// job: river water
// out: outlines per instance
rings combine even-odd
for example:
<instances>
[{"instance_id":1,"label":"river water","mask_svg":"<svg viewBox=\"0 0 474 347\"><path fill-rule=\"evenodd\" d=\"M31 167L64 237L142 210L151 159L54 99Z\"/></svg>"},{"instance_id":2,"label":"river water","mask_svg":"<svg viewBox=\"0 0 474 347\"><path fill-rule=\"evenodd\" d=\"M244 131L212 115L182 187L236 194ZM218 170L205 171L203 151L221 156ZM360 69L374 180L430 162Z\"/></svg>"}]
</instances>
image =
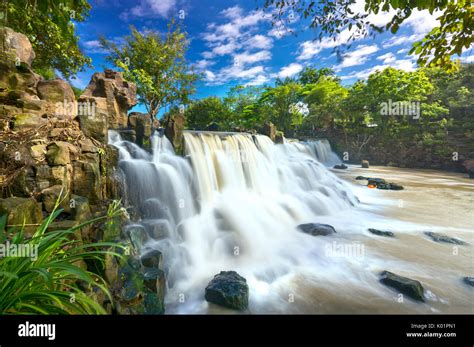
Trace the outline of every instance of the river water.
<instances>
[{"instance_id":1,"label":"river water","mask_svg":"<svg viewBox=\"0 0 474 347\"><path fill-rule=\"evenodd\" d=\"M153 135L153 155L149 154L111 132L109 141L120 149L120 165L126 176L127 202L140 212L137 225L155 231L142 250L159 249L164 255L168 284L165 301L167 313L236 313L204 301L204 288L217 272L233 269L248 280L250 291L249 313L473 313L473 289L462 282L462 277L473 275L473 183L461 175L442 172L373 167L366 169L351 167L346 170L327 169L338 161L327 142L273 144L268 137L243 134L185 133L186 157L175 156L169 141L157 134ZM383 269L421 281L425 288L426 303L415 302L380 284L378 276ZM404 191L386 191L366 188L365 181L353 180L358 175L381 177L406 186ZM337 231L336 235L315 237L298 232L297 225L310 222L331 224ZM463 246L436 243L425 236L424 231L433 231L460 238L470 244ZM395 238L380 237L367 232L368 227L395 232Z\"/></svg>"}]
</instances>

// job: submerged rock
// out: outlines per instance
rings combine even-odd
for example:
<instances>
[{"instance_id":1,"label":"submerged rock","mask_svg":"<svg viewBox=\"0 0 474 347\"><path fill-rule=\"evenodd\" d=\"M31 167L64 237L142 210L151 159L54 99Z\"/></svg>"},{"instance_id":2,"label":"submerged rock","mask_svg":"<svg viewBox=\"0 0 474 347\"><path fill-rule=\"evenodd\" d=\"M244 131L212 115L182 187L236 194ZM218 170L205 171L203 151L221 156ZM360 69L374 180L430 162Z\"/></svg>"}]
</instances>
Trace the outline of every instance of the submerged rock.
<instances>
[{"instance_id":1,"label":"submerged rock","mask_svg":"<svg viewBox=\"0 0 474 347\"><path fill-rule=\"evenodd\" d=\"M388 271L383 271L380 275L380 282L387 286L391 287L397 290L401 293L406 295L411 298L415 300L424 302L424 289L422 285L419 281L398 275Z\"/></svg>"},{"instance_id":2,"label":"submerged rock","mask_svg":"<svg viewBox=\"0 0 474 347\"><path fill-rule=\"evenodd\" d=\"M463 278L464 283L470 286L473 286L474 288L474 277L471 277L467 276Z\"/></svg>"},{"instance_id":3,"label":"submerged rock","mask_svg":"<svg viewBox=\"0 0 474 347\"><path fill-rule=\"evenodd\" d=\"M348 167L344 164L340 164L338 165L334 165L334 167L332 168L337 169L347 169Z\"/></svg>"},{"instance_id":4,"label":"submerged rock","mask_svg":"<svg viewBox=\"0 0 474 347\"><path fill-rule=\"evenodd\" d=\"M299 224L297 228L303 232L309 234L313 236L326 236L337 232L336 231L331 225L318 223L307 223L305 224Z\"/></svg>"},{"instance_id":5,"label":"submerged rock","mask_svg":"<svg viewBox=\"0 0 474 347\"><path fill-rule=\"evenodd\" d=\"M205 290L205 299L209 302L236 310L244 310L248 307L249 293L249 288L247 284L246 279L241 276L235 271L221 271L219 274L215 275L213 279L210 281Z\"/></svg>"},{"instance_id":6,"label":"submerged rock","mask_svg":"<svg viewBox=\"0 0 474 347\"><path fill-rule=\"evenodd\" d=\"M368 182L368 185L372 185L376 186L388 183L384 179L380 178L373 178L369 177L367 178Z\"/></svg>"},{"instance_id":7,"label":"submerged rock","mask_svg":"<svg viewBox=\"0 0 474 347\"><path fill-rule=\"evenodd\" d=\"M391 237L395 237L394 233L390 231L384 231L376 229L370 228L367 230L373 234L380 236Z\"/></svg>"},{"instance_id":8,"label":"submerged rock","mask_svg":"<svg viewBox=\"0 0 474 347\"><path fill-rule=\"evenodd\" d=\"M441 243L447 243L459 245L467 245L467 243L461 240L456 238L450 237L446 235L433 232L425 232L424 234L431 238L433 241Z\"/></svg>"}]
</instances>

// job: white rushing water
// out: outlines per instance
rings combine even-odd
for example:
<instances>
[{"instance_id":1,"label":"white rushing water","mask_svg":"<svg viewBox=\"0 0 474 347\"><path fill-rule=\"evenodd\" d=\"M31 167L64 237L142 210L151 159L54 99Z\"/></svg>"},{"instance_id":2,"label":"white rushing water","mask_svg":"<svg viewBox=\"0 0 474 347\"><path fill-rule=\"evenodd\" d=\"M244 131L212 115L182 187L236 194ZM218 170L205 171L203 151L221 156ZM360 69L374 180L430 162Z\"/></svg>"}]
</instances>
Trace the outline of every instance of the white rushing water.
<instances>
[{"instance_id":1,"label":"white rushing water","mask_svg":"<svg viewBox=\"0 0 474 347\"><path fill-rule=\"evenodd\" d=\"M127 203L138 211L139 222L129 227L145 228L150 236L143 249L159 249L164 255L167 280L166 309L168 313L202 313L219 311L204 300L204 289L213 276L221 271L234 270L247 279L250 290L249 311L254 313L345 312L376 312L380 308L393 303L393 295L377 281L377 272L390 266L410 272L410 264L396 259L384 259L383 249L361 247L360 236L368 237L367 246L374 237L366 234L367 227L383 228L388 222L371 214L374 192L351 185L335 176L324 166L341 163L326 141L302 143L292 142L276 145L266 136L239 133L225 134L202 132L185 132L185 158L175 155L172 146L166 138L155 133L152 138L153 154L148 153L130 142L122 141L116 132L110 131L109 142L120 149L120 166L126 175ZM313 237L297 230L297 225L312 222L332 224L338 232L330 238ZM413 225L399 223L396 228L409 230ZM376 240L384 245L394 241L389 239ZM328 307L323 307L318 300L323 298ZM341 245L347 247L340 255ZM378 306L370 309L376 301Z\"/></svg>"}]
</instances>

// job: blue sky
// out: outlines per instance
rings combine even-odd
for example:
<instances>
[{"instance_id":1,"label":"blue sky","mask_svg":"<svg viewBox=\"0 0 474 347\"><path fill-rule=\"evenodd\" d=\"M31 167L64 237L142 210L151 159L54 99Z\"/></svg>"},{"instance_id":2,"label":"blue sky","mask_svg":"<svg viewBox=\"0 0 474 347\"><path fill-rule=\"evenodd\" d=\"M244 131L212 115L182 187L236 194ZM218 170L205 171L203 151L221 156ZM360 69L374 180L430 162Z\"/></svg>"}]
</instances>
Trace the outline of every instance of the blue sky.
<instances>
[{"instance_id":1,"label":"blue sky","mask_svg":"<svg viewBox=\"0 0 474 347\"><path fill-rule=\"evenodd\" d=\"M272 25L271 14L256 10L256 0L136 0L91 0L92 10L85 22L75 24L82 49L93 61L93 68L80 73L72 83L84 89L94 71L101 71L108 65L104 59L107 53L100 48L97 40L101 35L118 43L130 32L129 26L133 25L143 32L150 30L165 31L168 21L173 18L180 22L188 33L189 43L187 58L205 77L199 83L195 97L200 98L212 95L223 96L229 88L237 84L250 85L271 84L277 78L296 76L305 66L332 67L342 79L344 84L352 84L358 79L364 79L373 71L390 66L406 70L416 69L416 57L408 55L408 51L414 41L419 40L437 24L436 14L431 15L426 11L416 11L403 24L395 36L388 32L378 35L374 38L360 38L354 41L339 60L334 53L334 47L346 43L350 34L347 30L338 35L335 41L331 38L316 41L314 33L306 27L309 23L288 12L286 25ZM391 18L390 14L370 16L371 21L382 25ZM473 49L463 53L462 61L474 62ZM354 6L353 11L363 11L363 1L358 1ZM144 111L141 105L134 109Z\"/></svg>"}]
</instances>

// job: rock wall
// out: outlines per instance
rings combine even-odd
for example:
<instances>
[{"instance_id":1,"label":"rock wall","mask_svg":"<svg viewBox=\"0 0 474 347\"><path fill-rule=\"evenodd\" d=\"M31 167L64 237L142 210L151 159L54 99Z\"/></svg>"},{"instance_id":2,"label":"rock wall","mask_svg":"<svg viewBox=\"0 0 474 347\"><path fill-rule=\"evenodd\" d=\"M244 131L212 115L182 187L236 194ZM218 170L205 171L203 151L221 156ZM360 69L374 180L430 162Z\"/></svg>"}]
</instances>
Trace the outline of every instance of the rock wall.
<instances>
[{"instance_id":1,"label":"rock wall","mask_svg":"<svg viewBox=\"0 0 474 347\"><path fill-rule=\"evenodd\" d=\"M125 127L128 123L127 111L136 104L136 86L124 80L120 73L110 70L94 74L89 85L77 102L73 91L68 82L60 79L45 80L31 69L35 54L28 39L24 35L7 28L0 28L0 107L0 213L7 213L7 225L31 224L31 231L52 210L57 199L62 197L63 219L79 222L91 214L103 212L108 200L120 198L121 193L120 183L122 178L117 167L118 153L114 147L107 145L107 131L109 127Z\"/></svg>"}]
</instances>

